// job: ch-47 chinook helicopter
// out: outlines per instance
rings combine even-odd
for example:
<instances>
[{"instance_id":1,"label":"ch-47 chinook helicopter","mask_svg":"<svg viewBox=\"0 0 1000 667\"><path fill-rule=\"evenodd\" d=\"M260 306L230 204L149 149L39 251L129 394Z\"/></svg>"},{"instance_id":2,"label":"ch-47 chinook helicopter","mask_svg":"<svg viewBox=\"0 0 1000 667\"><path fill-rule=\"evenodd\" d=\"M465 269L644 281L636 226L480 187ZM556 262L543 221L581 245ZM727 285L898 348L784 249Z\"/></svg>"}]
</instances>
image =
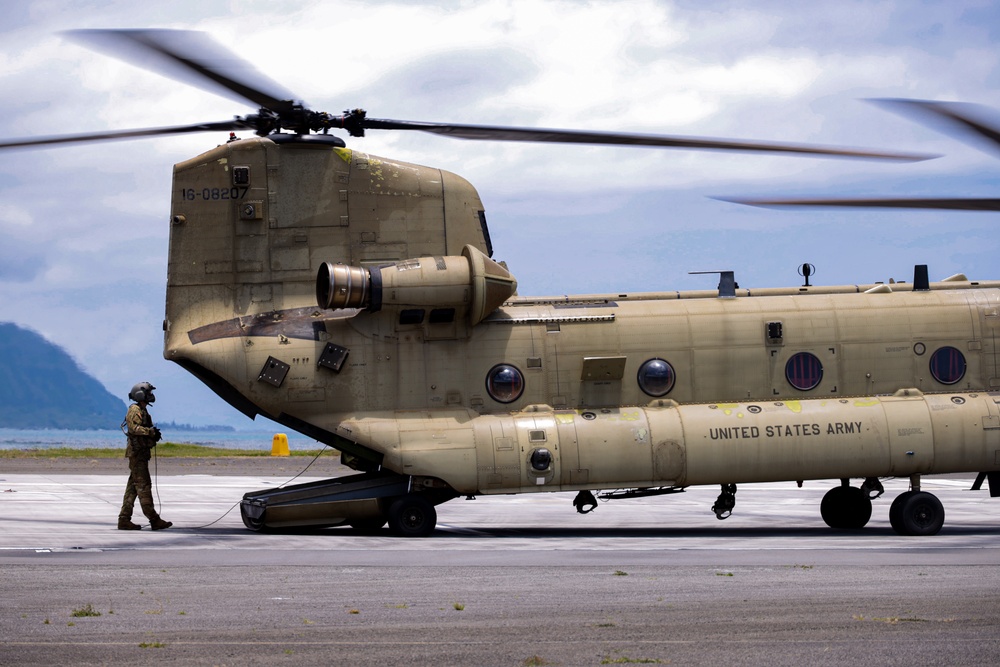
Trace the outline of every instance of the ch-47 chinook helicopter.
<instances>
[{"instance_id":1,"label":"ch-47 chinook helicopter","mask_svg":"<svg viewBox=\"0 0 1000 667\"><path fill-rule=\"evenodd\" d=\"M240 508L249 529L348 524L361 532L389 527L402 536L426 536L436 527L436 505L461 496L575 490L574 507L584 514L597 506L595 492L607 499L670 494L698 484L722 486L713 510L720 519L733 512L737 483L837 479L821 503L822 519L833 528L858 529L868 523L883 477L909 477L911 489L891 502L889 522L900 535L935 535L944 523L942 503L919 487L924 473L978 472L988 476L992 496L1000 489L1000 282L971 282L960 274L932 284L919 267L912 284L748 290L737 288L732 272L721 272L719 290L535 298L516 295L516 279L493 255L483 204L472 185L453 173L352 151L328 130L417 130L465 139L700 148L906 160L922 156L775 143L383 120L356 109L337 116L312 110L198 33L163 31L95 31L77 37L148 54L256 104L259 112L224 122L1 142L7 148L206 131L254 130L256 137L229 141L174 167L163 352L248 417L263 415L340 451L353 476L247 493Z\"/></svg>"}]
</instances>

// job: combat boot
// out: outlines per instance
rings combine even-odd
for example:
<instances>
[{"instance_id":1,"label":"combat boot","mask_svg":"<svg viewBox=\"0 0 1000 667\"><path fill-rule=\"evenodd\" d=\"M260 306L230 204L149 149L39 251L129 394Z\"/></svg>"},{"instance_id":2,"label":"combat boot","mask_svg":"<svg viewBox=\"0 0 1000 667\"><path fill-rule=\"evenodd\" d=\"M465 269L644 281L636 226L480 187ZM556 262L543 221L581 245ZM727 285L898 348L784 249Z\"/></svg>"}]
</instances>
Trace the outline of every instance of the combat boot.
<instances>
[{"instance_id":1,"label":"combat boot","mask_svg":"<svg viewBox=\"0 0 1000 667\"><path fill-rule=\"evenodd\" d=\"M159 517L151 522L151 527L153 531L161 530L169 528L173 525L172 522L166 521Z\"/></svg>"},{"instance_id":2,"label":"combat boot","mask_svg":"<svg viewBox=\"0 0 1000 667\"><path fill-rule=\"evenodd\" d=\"M141 530L141 526L133 523L130 519L124 519L120 518L118 521L118 530Z\"/></svg>"}]
</instances>

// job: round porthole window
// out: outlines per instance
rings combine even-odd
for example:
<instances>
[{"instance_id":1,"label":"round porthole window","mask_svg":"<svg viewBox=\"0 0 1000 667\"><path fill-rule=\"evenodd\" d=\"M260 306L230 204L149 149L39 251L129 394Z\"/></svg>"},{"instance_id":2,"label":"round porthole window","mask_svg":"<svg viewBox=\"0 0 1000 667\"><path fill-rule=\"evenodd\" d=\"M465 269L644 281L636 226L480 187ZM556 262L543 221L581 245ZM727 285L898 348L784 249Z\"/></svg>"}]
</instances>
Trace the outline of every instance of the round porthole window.
<instances>
[{"instance_id":1,"label":"round porthole window","mask_svg":"<svg viewBox=\"0 0 1000 667\"><path fill-rule=\"evenodd\" d=\"M487 375L486 384L487 391L491 398L502 403L509 403L519 399L524 389L524 379L522 374L516 367L506 364L498 364L491 369Z\"/></svg>"},{"instance_id":2,"label":"round porthole window","mask_svg":"<svg viewBox=\"0 0 1000 667\"><path fill-rule=\"evenodd\" d=\"M943 384L950 385L959 382L964 376L966 369L966 360L962 352L951 346L937 349L930 358L930 371L935 380Z\"/></svg>"},{"instance_id":3,"label":"round porthole window","mask_svg":"<svg viewBox=\"0 0 1000 667\"><path fill-rule=\"evenodd\" d=\"M823 374L823 368L819 359L811 353L801 352L792 356L786 364L785 374L787 380L793 387L802 391L807 391L815 388L821 382Z\"/></svg>"},{"instance_id":4,"label":"round porthole window","mask_svg":"<svg viewBox=\"0 0 1000 667\"><path fill-rule=\"evenodd\" d=\"M664 360L655 357L643 363L639 369L637 376L638 383L642 391L651 397L661 397L670 392L674 386L676 377L674 370L670 364Z\"/></svg>"}]
</instances>

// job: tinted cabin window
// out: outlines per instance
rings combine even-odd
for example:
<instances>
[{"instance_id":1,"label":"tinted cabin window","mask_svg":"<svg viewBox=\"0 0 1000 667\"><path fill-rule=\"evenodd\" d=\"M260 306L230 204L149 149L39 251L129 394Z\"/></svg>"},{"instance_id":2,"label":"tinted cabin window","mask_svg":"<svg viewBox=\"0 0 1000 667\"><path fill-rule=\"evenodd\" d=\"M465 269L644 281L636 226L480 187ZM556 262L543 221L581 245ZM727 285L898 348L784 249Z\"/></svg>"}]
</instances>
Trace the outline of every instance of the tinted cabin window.
<instances>
[{"instance_id":1,"label":"tinted cabin window","mask_svg":"<svg viewBox=\"0 0 1000 667\"><path fill-rule=\"evenodd\" d=\"M962 352L953 347L944 347L935 351L930 359L930 371L935 380L946 385L954 384L960 381L964 375L966 368L966 361Z\"/></svg>"},{"instance_id":2,"label":"tinted cabin window","mask_svg":"<svg viewBox=\"0 0 1000 667\"><path fill-rule=\"evenodd\" d=\"M655 357L643 363L638 372L637 377L638 384L643 392L652 397L661 397L670 392L674 386L676 377L672 366L664 360Z\"/></svg>"},{"instance_id":3,"label":"tinted cabin window","mask_svg":"<svg viewBox=\"0 0 1000 667\"><path fill-rule=\"evenodd\" d=\"M822 381L823 369L820 360L813 354L806 352L800 352L791 357L786 364L785 372L787 381L795 388L804 391L814 389Z\"/></svg>"},{"instance_id":4,"label":"tinted cabin window","mask_svg":"<svg viewBox=\"0 0 1000 667\"><path fill-rule=\"evenodd\" d=\"M491 398L502 403L509 403L518 399L524 391L524 377L516 367L506 364L498 364L489 371L486 381L486 387Z\"/></svg>"}]
</instances>

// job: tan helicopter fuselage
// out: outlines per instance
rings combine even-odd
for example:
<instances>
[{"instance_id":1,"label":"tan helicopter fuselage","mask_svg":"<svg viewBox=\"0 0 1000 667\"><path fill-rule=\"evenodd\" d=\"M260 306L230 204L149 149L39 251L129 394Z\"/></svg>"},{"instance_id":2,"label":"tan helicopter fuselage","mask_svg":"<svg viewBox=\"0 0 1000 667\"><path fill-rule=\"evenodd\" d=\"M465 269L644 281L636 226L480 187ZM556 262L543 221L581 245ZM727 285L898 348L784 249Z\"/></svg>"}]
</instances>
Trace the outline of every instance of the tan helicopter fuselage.
<instances>
[{"instance_id":1,"label":"tan helicopter fuselage","mask_svg":"<svg viewBox=\"0 0 1000 667\"><path fill-rule=\"evenodd\" d=\"M950 280L916 291L909 285L737 290L731 298L712 291L527 298L513 295L516 284L502 265L493 262L482 203L471 184L450 172L368 156L324 142L233 141L174 167L164 356L186 367L247 416L262 414L345 452L345 459L360 469L379 467L458 494L666 487L764 481L893 476L1000 469L1000 349L1000 284ZM336 307L316 303L324 289Z\"/></svg>"}]
</instances>

